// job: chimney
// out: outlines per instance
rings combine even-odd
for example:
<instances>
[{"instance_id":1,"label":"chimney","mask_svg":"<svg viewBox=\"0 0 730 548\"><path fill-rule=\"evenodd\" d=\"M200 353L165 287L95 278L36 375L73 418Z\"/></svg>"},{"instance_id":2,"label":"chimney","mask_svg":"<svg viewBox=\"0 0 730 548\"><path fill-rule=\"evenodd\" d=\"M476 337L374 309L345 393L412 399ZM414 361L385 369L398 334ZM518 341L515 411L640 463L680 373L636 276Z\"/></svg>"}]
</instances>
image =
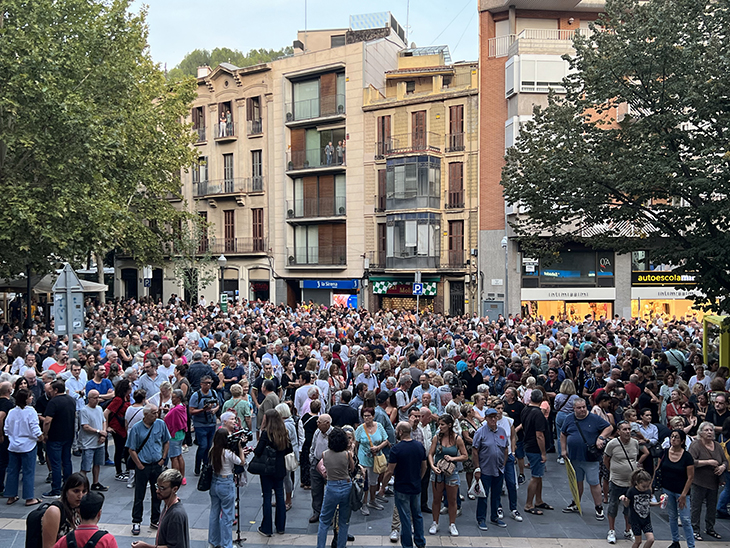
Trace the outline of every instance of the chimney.
<instances>
[{"instance_id":1,"label":"chimney","mask_svg":"<svg viewBox=\"0 0 730 548\"><path fill-rule=\"evenodd\" d=\"M303 42L299 40L295 40L292 45L294 52L295 55L300 54L304 52L305 47Z\"/></svg>"},{"instance_id":2,"label":"chimney","mask_svg":"<svg viewBox=\"0 0 730 548\"><path fill-rule=\"evenodd\" d=\"M208 76L211 72L211 68L206 65L202 65L204 66L198 66L197 71L197 77L200 78L204 78Z\"/></svg>"}]
</instances>

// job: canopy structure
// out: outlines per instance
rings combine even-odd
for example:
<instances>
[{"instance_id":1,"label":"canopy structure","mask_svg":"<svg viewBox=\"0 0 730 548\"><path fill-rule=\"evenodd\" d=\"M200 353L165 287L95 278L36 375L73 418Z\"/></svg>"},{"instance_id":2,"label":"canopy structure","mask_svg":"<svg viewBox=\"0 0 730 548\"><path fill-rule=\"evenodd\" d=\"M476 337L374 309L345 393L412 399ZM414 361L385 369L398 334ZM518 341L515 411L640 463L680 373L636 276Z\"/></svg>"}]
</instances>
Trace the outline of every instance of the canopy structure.
<instances>
[{"instance_id":1,"label":"canopy structure","mask_svg":"<svg viewBox=\"0 0 730 548\"><path fill-rule=\"evenodd\" d=\"M31 288L36 293L48 293L52 292L53 285L55 280L53 274L48 274L42 277L40 276L31 276ZM17 278L15 279L0 279L0 292L24 292L27 287L27 278ZM108 285L89 281L81 280L84 292L93 293L104 292L108 290Z\"/></svg>"}]
</instances>

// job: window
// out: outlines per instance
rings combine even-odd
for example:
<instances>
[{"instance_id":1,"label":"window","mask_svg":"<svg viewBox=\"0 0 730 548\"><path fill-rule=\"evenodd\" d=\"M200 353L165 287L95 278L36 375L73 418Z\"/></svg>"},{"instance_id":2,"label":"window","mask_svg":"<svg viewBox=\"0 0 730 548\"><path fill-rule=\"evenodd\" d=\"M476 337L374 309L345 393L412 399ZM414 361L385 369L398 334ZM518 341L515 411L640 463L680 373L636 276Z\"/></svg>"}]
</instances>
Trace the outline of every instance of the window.
<instances>
[{"instance_id":1,"label":"window","mask_svg":"<svg viewBox=\"0 0 730 548\"><path fill-rule=\"evenodd\" d=\"M346 180L345 175L317 175L294 179L293 191L294 199L293 204L288 203L287 218L316 217L324 217L346 215Z\"/></svg>"},{"instance_id":2,"label":"window","mask_svg":"<svg viewBox=\"0 0 730 548\"><path fill-rule=\"evenodd\" d=\"M412 113L412 140L411 142L413 150L425 150L426 146L426 111L417 111Z\"/></svg>"},{"instance_id":3,"label":"window","mask_svg":"<svg viewBox=\"0 0 730 548\"><path fill-rule=\"evenodd\" d=\"M386 154L392 150L391 135L391 115L379 116L377 119L376 134L377 132L376 153L376 158L382 158Z\"/></svg>"},{"instance_id":4,"label":"window","mask_svg":"<svg viewBox=\"0 0 730 548\"><path fill-rule=\"evenodd\" d=\"M376 262L379 266L384 267L386 262L387 236L387 228L385 223L379 223L377 226L377 246L378 254Z\"/></svg>"},{"instance_id":5,"label":"window","mask_svg":"<svg viewBox=\"0 0 730 548\"><path fill-rule=\"evenodd\" d=\"M318 225L308 225L306 226L299 226L295 227L294 238L295 238L294 261L298 264L317 264L319 260L319 238Z\"/></svg>"},{"instance_id":6,"label":"window","mask_svg":"<svg viewBox=\"0 0 730 548\"><path fill-rule=\"evenodd\" d=\"M207 230L208 230L207 223L207 212L197 212L200 219L202 228L200 234L200 239L198 251L200 253L206 253L209 248L209 244Z\"/></svg>"},{"instance_id":7,"label":"window","mask_svg":"<svg viewBox=\"0 0 730 548\"><path fill-rule=\"evenodd\" d=\"M224 193L230 193L234 192L234 173L233 154L223 154L224 180Z\"/></svg>"},{"instance_id":8,"label":"window","mask_svg":"<svg viewBox=\"0 0 730 548\"><path fill-rule=\"evenodd\" d=\"M331 37L331 48L339 47L342 46L346 45L346 35L334 35L332 36Z\"/></svg>"},{"instance_id":9,"label":"window","mask_svg":"<svg viewBox=\"0 0 730 548\"><path fill-rule=\"evenodd\" d=\"M262 150L251 150L252 166L252 176L251 191L257 192L263 190L262 160Z\"/></svg>"},{"instance_id":10,"label":"window","mask_svg":"<svg viewBox=\"0 0 730 548\"><path fill-rule=\"evenodd\" d=\"M457 221L450 221L448 227L449 264L451 267L462 267L464 262L464 220L459 220Z\"/></svg>"},{"instance_id":11,"label":"window","mask_svg":"<svg viewBox=\"0 0 730 548\"><path fill-rule=\"evenodd\" d=\"M531 59L524 55L520 60L521 69L520 92L526 92L547 93L552 89L559 93L565 92L562 82L563 78L567 75L568 67L567 62L562 59L558 56L540 56L537 58Z\"/></svg>"},{"instance_id":12,"label":"window","mask_svg":"<svg viewBox=\"0 0 730 548\"><path fill-rule=\"evenodd\" d=\"M449 189L447 206L451 208L464 208L463 169L463 162L455 162L449 164Z\"/></svg>"},{"instance_id":13,"label":"window","mask_svg":"<svg viewBox=\"0 0 730 548\"><path fill-rule=\"evenodd\" d=\"M382 169L378 170L377 197L376 211L380 212L384 212L386 209L386 169Z\"/></svg>"},{"instance_id":14,"label":"window","mask_svg":"<svg viewBox=\"0 0 730 548\"><path fill-rule=\"evenodd\" d=\"M432 156L416 156L418 157L398 158L388 160L386 166L386 210L429 207L438 209L440 205L440 159Z\"/></svg>"},{"instance_id":15,"label":"window","mask_svg":"<svg viewBox=\"0 0 730 548\"><path fill-rule=\"evenodd\" d=\"M207 156L202 156L198 158L198 163L193 166L192 173L192 180L193 184L207 183L208 179L208 175Z\"/></svg>"},{"instance_id":16,"label":"window","mask_svg":"<svg viewBox=\"0 0 730 548\"><path fill-rule=\"evenodd\" d=\"M386 238L386 268L394 268L437 267L440 254L440 241L439 236L440 228L439 215L427 213L408 213L388 216Z\"/></svg>"},{"instance_id":17,"label":"window","mask_svg":"<svg viewBox=\"0 0 730 548\"><path fill-rule=\"evenodd\" d=\"M464 113L464 105L457 105L449 107L449 132L447 148L447 152L462 151L464 150L464 126L463 121Z\"/></svg>"},{"instance_id":18,"label":"window","mask_svg":"<svg viewBox=\"0 0 730 548\"><path fill-rule=\"evenodd\" d=\"M224 210L224 246L225 252L236 252L235 227L235 210Z\"/></svg>"},{"instance_id":19,"label":"window","mask_svg":"<svg viewBox=\"0 0 730 548\"><path fill-rule=\"evenodd\" d=\"M250 97L246 99L246 118L248 122L248 134L251 135L262 133L261 101L260 95L255 97Z\"/></svg>"},{"instance_id":20,"label":"window","mask_svg":"<svg viewBox=\"0 0 730 548\"><path fill-rule=\"evenodd\" d=\"M218 105L218 118L217 122L218 130L216 133L216 138L220 138L231 137L235 135L232 102L228 100L227 102L223 102Z\"/></svg>"},{"instance_id":21,"label":"window","mask_svg":"<svg viewBox=\"0 0 730 548\"><path fill-rule=\"evenodd\" d=\"M252 222L253 250L255 252L266 252L266 246L264 236L264 212L263 208L254 208L251 210L252 214Z\"/></svg>"},{"instance_id":22,"label":"window","mask_svg":"<svg viewBox=\"0 0 730 548\"><path fill-rule=\"evenodd\" d=\"M301 120L319 117L319 79L295 83L293 87L294 109L293 114L295 120Z\"/></svg>"},{"instance_id":23,"label":"window","mask_svg":"<svg viewBox=\"0 0 730 548\"><path fill-rule=\"evenodd\" d=\"M416 86L416 82L414 81L407 81L406 84L406 94L411 94L415 92Z\"/></svg>"},{"instance_id":24,"label":"window","mask_svg":"<svg viewBox=\"0 0 730 548\"><path fill-rule=\"evenodd\" d=\"M192 111L192 115L193 131L197 131L198 142L205 141L205 131L206 127L205 120L205 112L204 107L194 107Z\"/></svg>"},{"instance_id":25,"label":"window","mask_svg":"<svg viewBox=\"0 0 730 548\"><path fill-rule=\"evenodd\" d=\"M566 250L560 252L559 256L548 264L538 261L538 268L534 268L534 262L528 271L527 264L523 264L523 279L527 277L538 278L540 287L556 287L565 286L588 287L614 287L614 255L612 251Z\"/></svg>"},{"instance_id":26,"label":"window","mask_svg":"<svg viewBox=\"0 0 730 548\"><path fill-rule=\"evenodd\" d=\"M323 74L317 78L293 83L293 103L287 115L287 122L311 119L323 116L341 115L345 113L345 90L346 80L344 72L337 73L333 72Z\"/></svg>"}]
</instances>

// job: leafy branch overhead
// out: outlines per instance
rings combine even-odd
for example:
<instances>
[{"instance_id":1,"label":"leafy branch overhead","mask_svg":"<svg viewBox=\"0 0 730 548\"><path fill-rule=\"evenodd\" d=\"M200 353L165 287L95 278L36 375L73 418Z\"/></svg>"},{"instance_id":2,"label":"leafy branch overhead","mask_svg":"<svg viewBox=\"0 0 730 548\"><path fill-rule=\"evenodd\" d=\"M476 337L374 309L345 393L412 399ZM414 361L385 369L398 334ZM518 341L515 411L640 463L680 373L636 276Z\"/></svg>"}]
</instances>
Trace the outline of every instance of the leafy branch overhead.
<instances>
[{"instance_id":1,"label":"leafy branch overhead","mask_svg":"<svg viewBox=\"0 0 730 548\"><path fill-rule=\"evenodd\" d=\"M208 66L214 68L222 63L229 63L240 68L268 62L293 53L293 47L289 46L279 50L259 49L252 49L246 54L236 49L222 48L216 48L211 51L203 49L197 49L187 54L179 64L168 72L168 80L177 81L189 76L196 77L198 66Z\"/></svg>"},{"instance_id":2,"label":"leafy branch overhead","mask_svg":"<svg viewBox=\"0 0 730 548\"><path fill-rule=\"evenodd\" d=\"M548 255L567 242L584 242L596 248L613 249L620 253L650 249L654 262L674 265L682 271L699 273L698 288L716 311L730 312L730 300L724 298L730 290L730 245L728 196L730 192L728 132L730 125L730 58L727 54L730 13L727 1L701 0L607 0L604 15L597 21L590 36L575 36L575 57L568 58L573 72L565 79L566 95L551 94L547 108L535 108L533 119L521 127L517 144L508 151L502 181L506 202L521 205L524 212L512 224L526 253Z\"/></svg>"}]
</instances>

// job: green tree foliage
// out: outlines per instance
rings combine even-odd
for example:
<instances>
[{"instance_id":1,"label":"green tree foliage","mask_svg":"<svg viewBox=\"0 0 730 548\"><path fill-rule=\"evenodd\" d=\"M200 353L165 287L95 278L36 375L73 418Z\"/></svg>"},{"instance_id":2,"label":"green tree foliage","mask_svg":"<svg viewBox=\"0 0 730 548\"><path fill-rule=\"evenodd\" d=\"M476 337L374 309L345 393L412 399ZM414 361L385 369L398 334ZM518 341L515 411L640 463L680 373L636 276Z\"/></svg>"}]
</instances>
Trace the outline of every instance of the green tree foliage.
<instances>
[{"instance_id":1,"label":"green tree foliage","mask_svg":"<svg viewBox=\"0 0 730 548\"><path fill-rule=\"evenodd\" d=\"M188 53L178 65L168 73L168 79L175 81L179 80L186 76L197 77L197 67L206 65L214 68L222 63L229 63L241 68L271 61L285 55L289 55L293 51L290 46L279 50L259 49L252 49L246 54L240 51L227 48L216 48L211 51L198 49Z\"/></svg>"},{"instance_id":2,"label":"green tree foliage","mask_svg":"<svg viewBox=\"0 0 730 548\"><path fill-rule=\"evenodd\" d=\"M175 278L181 281L185 291L189 292L192 303L197 303L198 293L203 290L217 279L217 258L212 253L207 239L208 227L205 221L199 217L194 217L188 222L183 224L180 230L176 230L173 239L173 251L171 255Z\"/></svg>"},{"instance_id":3,"label":"green tree foliage","mask_svg":"<svg viewBox=\"0 0 730 548\"><path fill-rule=\"evenodd\" d=\"M726 0L609 0L592 37L575 39L576 54L570 62L575 72L566 79L566 96L551 96L546 109L535 108L534 119L522 127L517 145L509 150L502 180L506 202L523 204L529 212L513 224L527 253L548 256L566 242L577 241L623 253L650 249L654 262L676 265L680 272L698 272L698 287L708 298L698 302L719 311L730 312L730 245L728 196L730 192L728 133L730 126L730 61L727 30L730 26L730 3Z\"/></svg>"},{"instance_id":4,"label":"green tree foliage","mask_svg":"<svg viewBox=\"0 0 730 548\"><path fill-rule=\"evenodd\" d=\"M5 214L0 217L0 275L11 276L31 265L35 272L48 271L57 260L79 261L90 251L105 251L113 248L131 254L141 264L153 262L162 256L162 240L169 239L169 227L176 226L185 214L176 211L166 198L171 194L180 195L180 169L193 163L191 128L181 123L195 95L194 82L170 84L148 54L145 12L131 14L128 0L3 0L0 34L0 178Z\"/></svg>"}]
</instances>

